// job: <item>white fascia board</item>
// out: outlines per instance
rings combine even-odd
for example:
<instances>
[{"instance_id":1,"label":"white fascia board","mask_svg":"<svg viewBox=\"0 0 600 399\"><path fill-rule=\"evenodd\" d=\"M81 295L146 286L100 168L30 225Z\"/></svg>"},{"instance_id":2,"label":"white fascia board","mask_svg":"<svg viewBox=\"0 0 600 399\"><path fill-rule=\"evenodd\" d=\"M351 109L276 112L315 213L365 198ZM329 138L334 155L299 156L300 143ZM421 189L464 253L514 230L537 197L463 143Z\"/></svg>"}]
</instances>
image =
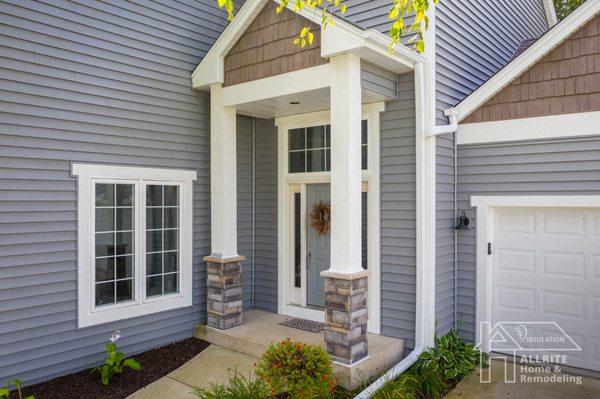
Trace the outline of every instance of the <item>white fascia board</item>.
<instances>
[{"instance_id":1,"label":"white fascia board","mask_svg":"<svg viewBox=\"0 0 600 399\"><path fill-rule=\"evenodd\" d=\"M564 207L573 208L577 207L586 208L595 208L600 207L600 196L596 195L579 195L541 196L471 196L471 206L474 207Z\"/></svg>"},{"instance_id":2,"label":"white fascia board","mask_svg":"<svg viewBox=\"0 0 600 399\"><path fill-rule=\"evenodd\" d=\"M457 144L462 145L534 140L588 136L600 135L600 111L588 112L517 119L476 123L461 124L458 128Z\"/></svg>"},{"instance_id":3,"label":"white fascia board","mask_svg":"<svg viewBox=\"0 0 600 399\"><path fill-rule=\"evenodd\" d=\"M276 97L319 89L326 88L331 86L331 80L333 71L331 65L328 63L317 66L277 75L222 88L223 102L223 106L233 106Z\"/></svg>"},{"instance_id":4,"label":"white fascia board","mask_svg":"<svg viewBox=\"0 0 600 399\"><path fill-rule=\"evenodd\" d=\"M577 30L584 25L596 15L600 10L600 1L586 1L573 12L541 37L531 46L509 63L502 69L452 109L446 110L446 116L451 112L457 113L459 122L504 88L526 70L532 66Z\"/></svg>"}]
</instances>

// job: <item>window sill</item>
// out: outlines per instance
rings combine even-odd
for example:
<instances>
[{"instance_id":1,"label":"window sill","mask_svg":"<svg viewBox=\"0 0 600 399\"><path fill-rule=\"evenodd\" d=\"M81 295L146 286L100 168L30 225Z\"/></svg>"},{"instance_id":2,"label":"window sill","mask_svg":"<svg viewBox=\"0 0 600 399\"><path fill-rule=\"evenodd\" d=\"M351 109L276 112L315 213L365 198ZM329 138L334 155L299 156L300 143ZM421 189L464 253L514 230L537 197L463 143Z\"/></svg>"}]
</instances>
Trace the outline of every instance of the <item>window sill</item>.
<instances>
[{"instance_id":1,"label":"window sill","mask_svg":"<svg viewBox=\"0 0 600 399\"><path fill-rule=\"evenodd\" d=\"M97 308L90 312L80 312L78 319L78 328L83 328L100 324L117 321L148 315L165 311L188 307L192 306L192 296L191 293L188 295L183 295L171 296L163 298L153 298L143 303L137 303L135 302L118 305Z\"/></svg>"}]
</instances>

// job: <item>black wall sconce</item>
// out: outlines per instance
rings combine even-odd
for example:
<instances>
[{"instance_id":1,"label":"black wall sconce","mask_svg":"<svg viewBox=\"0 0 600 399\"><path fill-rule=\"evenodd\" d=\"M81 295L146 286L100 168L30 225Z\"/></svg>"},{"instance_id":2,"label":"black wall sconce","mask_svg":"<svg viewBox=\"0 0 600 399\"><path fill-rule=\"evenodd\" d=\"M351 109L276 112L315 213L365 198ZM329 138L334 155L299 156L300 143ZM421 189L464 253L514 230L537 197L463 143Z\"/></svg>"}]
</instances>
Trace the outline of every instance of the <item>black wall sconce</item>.
<instances>
[{"instance_id":1,"label":"black wall sconce","mask_svg":"<svg viewBox=\"0 0 600 399\"><path fill-rule=\"evenodd\" d=\"M456 230L470 230L471 228L470 223L470 219L466 216L464 210L461 215L458 219L458 223L455 227Z\"/></svg>"}]
</instances>

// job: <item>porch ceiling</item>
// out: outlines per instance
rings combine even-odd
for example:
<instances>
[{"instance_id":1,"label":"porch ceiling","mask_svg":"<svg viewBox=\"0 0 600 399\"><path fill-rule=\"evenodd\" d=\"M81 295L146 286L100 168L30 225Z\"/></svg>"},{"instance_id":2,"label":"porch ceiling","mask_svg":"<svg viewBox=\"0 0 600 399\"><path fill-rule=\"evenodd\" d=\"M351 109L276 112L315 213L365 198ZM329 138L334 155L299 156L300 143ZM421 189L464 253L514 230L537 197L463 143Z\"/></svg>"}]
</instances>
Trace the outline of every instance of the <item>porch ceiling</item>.
<instances>
[{"instance_id":1,"label":"porch ceiling","mask_svg":"<svg viewBox=\"0 0 600 399\"><path fill-rule=\"evenodd\" d=\"M269 119L286 116L308 113L330 109L330 88L322 88L314 90L271 98L237 105L236 108L238 114L265 119ZM362 103L366 104L381 101L391 100L392 99L362 88Z\"/></svg>"}]
</instances>

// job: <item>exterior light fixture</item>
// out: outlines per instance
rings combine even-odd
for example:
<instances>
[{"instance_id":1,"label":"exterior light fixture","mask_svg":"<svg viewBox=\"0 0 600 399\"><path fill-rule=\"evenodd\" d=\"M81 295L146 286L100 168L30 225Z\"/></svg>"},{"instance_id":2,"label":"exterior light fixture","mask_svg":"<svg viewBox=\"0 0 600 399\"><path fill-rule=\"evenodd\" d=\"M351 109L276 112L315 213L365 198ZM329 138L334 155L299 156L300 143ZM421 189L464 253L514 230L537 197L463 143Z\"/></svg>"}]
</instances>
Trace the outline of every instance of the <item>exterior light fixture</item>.
<instances>
[{"instance_id":1,"label":"exterior light fixture","mask_svg":"<svg viewBox=\"0 0 600 399\"><path fill-rule=\"evenodd\" d=\"M461 215L458 219L458 225L454 227L457 230L470 230L471 228L470 223L470 219L466 216L464 210Z\"/></svg>"}]
</instances>

